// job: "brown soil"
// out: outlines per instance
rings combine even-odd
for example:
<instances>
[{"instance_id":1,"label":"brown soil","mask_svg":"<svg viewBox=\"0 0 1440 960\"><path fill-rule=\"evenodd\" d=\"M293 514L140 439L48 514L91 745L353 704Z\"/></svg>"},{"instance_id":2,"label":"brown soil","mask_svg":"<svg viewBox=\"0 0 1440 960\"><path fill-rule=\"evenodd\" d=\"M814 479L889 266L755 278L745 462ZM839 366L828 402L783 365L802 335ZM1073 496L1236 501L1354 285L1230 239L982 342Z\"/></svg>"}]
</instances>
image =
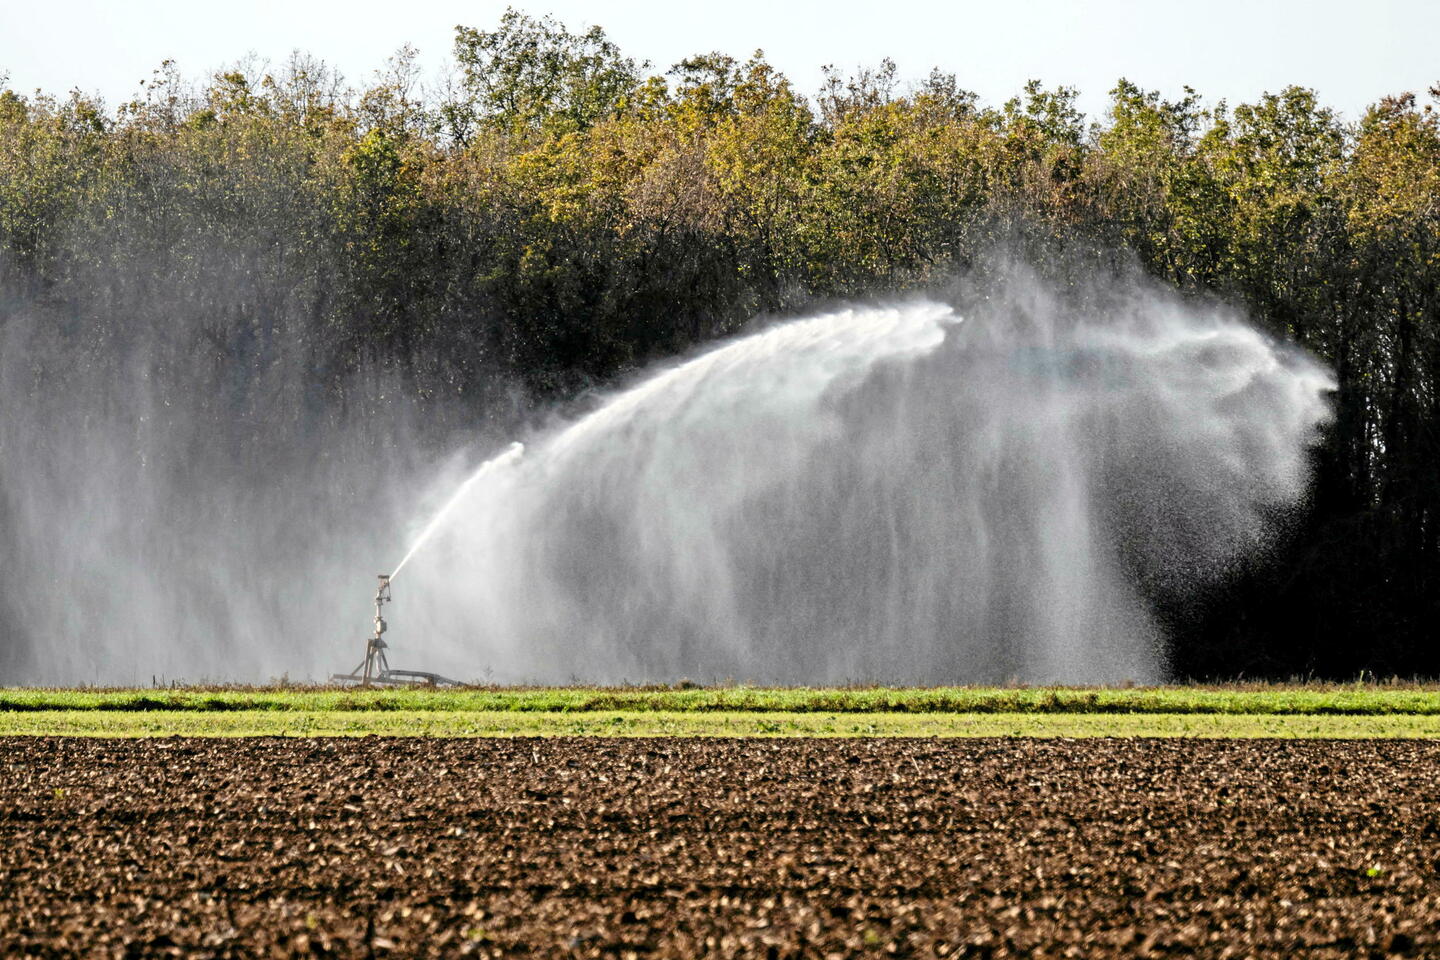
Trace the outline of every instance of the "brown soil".
<instances>
[{"instance_id":1,"label":"brown soil","mask_svg":"<svg viewBox=\"0 0 1440 960\"><path fill-rule=\"evenodd\" d=\"M106 740L0 739L0 955L541 954L559 956L1289 956L1440 955L1440 743L1387 741L899 740Z\"/></svg>"}]
</instances>

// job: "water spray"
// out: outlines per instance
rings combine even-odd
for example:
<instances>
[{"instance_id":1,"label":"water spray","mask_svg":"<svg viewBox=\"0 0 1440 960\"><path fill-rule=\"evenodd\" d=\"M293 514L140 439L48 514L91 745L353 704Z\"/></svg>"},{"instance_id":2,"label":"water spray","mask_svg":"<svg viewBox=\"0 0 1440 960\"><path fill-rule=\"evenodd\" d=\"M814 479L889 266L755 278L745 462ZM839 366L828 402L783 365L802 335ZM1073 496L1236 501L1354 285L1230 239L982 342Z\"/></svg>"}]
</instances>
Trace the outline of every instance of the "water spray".
<instances>
[{"instance_id":1,"label":"water spray","mask_svg":"<svg viewBox=\"0 0 1440 960\"><path fill-rule=\"evenodd\" d=\"M930 300L848 309L774 325L653 373L583 416L531 441L523 458L457 494L404 574L417 625L447 662L465 662L483 649L516 682L658 682L696 676L781 684L1002 682L1061 683L1153 682L1165 676L1165 642L1153 603L1182 594L1268 542L1270 513L1302 495L1308 470L1306 449L1326 415L1327 372L1230 315L1147 286L1072 291L1022 279L993 297L967 297L964 312Z\"/></svg>"},{"instance_id":2,"label":"water spray","mask_svg":"<svg viewBox=\"0 0 1440 960\"><path fill-rule=\"evenodd\" d=\"M387 581L398 575L420 548L431 538L475 484L496 469L514 463L523 455L525 448L523 443L513 441L504 452L483 463L459 488L434 516L413 543L405 555L386 579Z\"/></svg>"}]
</instances>

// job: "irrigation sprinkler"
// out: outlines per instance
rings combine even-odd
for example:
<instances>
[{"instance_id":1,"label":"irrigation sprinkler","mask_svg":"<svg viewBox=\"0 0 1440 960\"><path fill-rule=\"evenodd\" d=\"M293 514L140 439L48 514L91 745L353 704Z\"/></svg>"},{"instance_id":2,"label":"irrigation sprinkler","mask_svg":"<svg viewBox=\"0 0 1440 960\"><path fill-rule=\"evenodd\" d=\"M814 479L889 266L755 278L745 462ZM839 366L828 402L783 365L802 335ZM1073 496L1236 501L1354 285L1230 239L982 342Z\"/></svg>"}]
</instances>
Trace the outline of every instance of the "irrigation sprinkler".
<instances>
[{"instance_id":1,"label":"irrigation sprinkler","mask_svg":"<svg viewBox=\"0 0 1440 960\"><path fill-rule=\"evenodd\" d=\"M458 686L459 682L433 673L410 670L399 670L390 668L386 654L388 646L383 637L388 628L383 613L384 604L392 602L390 574L380 574L375 598L374 634L367 640L364 660L351 672L347 674L332 674L330 679L334 682L357 684L361 686L399 686L410 685L439 686L443 685Z\"/></svg>"}]
</instances>

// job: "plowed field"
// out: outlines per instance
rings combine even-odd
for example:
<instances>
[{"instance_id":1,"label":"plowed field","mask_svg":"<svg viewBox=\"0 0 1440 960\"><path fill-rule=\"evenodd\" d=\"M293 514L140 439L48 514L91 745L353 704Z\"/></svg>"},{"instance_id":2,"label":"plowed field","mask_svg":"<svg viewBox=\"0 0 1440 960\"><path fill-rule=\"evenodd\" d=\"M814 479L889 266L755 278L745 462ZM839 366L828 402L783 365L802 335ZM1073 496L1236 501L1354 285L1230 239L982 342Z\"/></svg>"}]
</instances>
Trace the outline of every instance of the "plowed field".
<instances>
[{"instance_id":1,"label":"plowed field","mask_svg":"<svg viewBox=\"0 0 1440 960\"><path fill-rule=\"evenodd\" d=\"M1273 956L1440 955L1440 742L1421 741L508 739L144 740L0 739L0 955L431 955L532 953L559 956Z\"/></svg>"}]
</instances>

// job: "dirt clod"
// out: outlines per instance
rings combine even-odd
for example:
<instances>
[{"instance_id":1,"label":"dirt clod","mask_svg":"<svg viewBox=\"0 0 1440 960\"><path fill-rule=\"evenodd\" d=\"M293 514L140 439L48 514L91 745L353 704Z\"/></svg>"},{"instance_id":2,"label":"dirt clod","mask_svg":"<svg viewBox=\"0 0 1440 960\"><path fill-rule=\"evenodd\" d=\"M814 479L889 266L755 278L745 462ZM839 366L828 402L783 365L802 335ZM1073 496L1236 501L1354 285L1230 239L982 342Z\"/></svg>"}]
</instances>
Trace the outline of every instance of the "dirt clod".
<instances>
[{"instance_id":1,"label":"dirt clod","mask_svg":"<svg viewBox=\"0 0 1440 960\"><path fill-rule=\"evenodd\" d=\"M1440 953L1440 743L1398 741L386 739L112 740L19 738L0 741L0 955L196 956L545 955L585 957L778 957L1434 956Z\"/></svg>"}]
</instances>

